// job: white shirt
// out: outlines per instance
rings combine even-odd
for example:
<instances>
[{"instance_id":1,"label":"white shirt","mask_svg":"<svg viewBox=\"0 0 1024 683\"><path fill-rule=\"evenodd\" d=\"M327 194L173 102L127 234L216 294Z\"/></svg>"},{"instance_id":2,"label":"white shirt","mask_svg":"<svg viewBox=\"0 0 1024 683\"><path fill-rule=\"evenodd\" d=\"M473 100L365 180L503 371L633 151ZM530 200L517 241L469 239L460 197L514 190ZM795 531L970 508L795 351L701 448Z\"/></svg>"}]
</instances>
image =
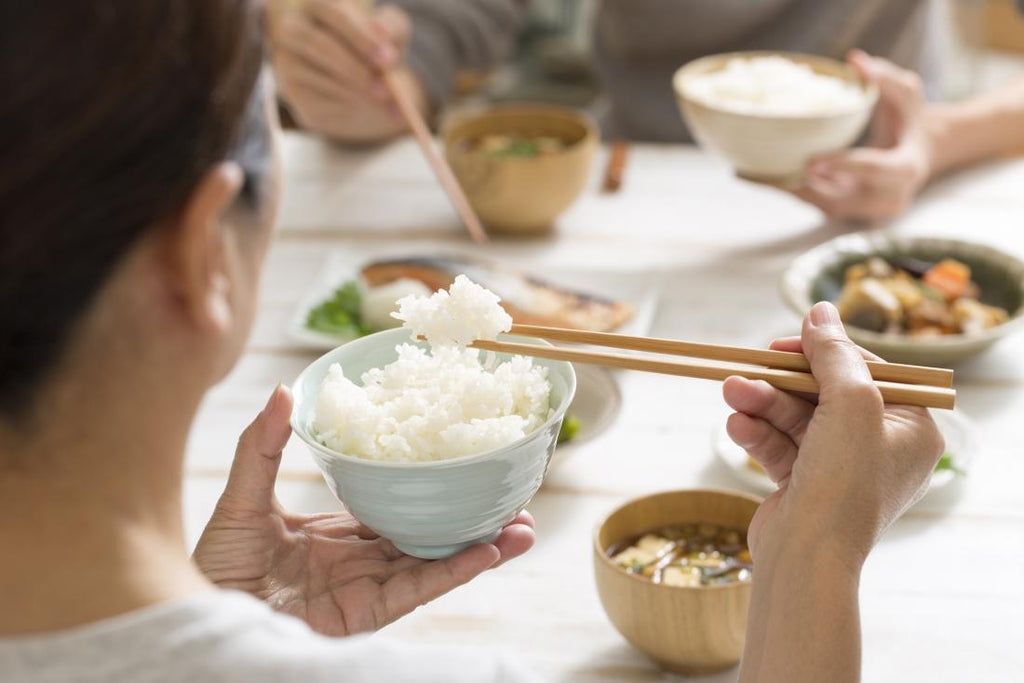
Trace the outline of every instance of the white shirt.
<instances>
[{"instance_id":1,"label":"white shirt","mask_svg":"<svg viewBox=\"0 0 1024 683\"><path fill-rule=\"evenodd\" d=\"M335 682L352 683L398 681L451 683L470 682L515 683L538 680L520 664L490 652L426 647L390 641L372 635L330 639L312 632L302 620L274 612L260 601L244 593L219 590L152 607L80 627L44 635L0 639L0 681L23 683L89 682L118 683L272 683L291 681L306 683Z\"/></svg>"}]
</instances>

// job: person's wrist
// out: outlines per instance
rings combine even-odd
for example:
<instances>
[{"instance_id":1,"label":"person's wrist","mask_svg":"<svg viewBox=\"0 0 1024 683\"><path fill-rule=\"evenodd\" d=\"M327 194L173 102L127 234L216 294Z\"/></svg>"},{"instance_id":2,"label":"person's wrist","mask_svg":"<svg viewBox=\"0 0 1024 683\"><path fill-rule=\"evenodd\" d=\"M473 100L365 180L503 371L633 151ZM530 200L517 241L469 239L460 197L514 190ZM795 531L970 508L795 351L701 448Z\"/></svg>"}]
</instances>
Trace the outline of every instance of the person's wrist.
<instances>
[{"instance_id":1,"label":"person's wrist","mask_svg":"<svg viewBox=\"0 0 1024 683\"><path fill-rule=\"evenodd\" d=\"M930 179L940 175L955 165L948 152L952 147L949 140L951 130L956 113L945 105L932 104L926 107L922 116L922 140L927 158Z\"/></svg>"},{"instance_id":2,"label":"person's wrist","mask_svg":"<svg viewBox=\"0 0 1024 683\"><path fill-rule=\"evenodd\" d=\"M814 566L826 567L855 579L859 578L861 569L873 544L869 539L870 534L844 528L840 521L823 509L821 505L802 506L798 504L776 512L777 517L772 523L774 533L762 536L755 559L757 571L786 570L793 565L810 564Z\"/></svg>"}]
</instances>

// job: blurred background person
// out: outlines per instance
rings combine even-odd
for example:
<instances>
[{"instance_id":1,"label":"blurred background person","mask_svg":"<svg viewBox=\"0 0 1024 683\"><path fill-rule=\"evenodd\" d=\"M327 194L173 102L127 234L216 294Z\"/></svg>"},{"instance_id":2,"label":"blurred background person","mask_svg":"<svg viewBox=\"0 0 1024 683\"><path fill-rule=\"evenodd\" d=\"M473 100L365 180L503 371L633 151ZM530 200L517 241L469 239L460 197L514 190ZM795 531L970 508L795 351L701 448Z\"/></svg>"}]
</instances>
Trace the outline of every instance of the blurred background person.
<instances>
[{"instance_id":1,"label":"blurred background person","mask_svg":"<svg viewBox=\"0 0 1024 683\"><path fill-rule=\"evenodd\" d=\"M746 50L790 50L849 60L860 74L880 86L881 98L867 148L851 150L810 163L805 184L795 194L835 218L873 221L901 214L928 180L948 170L1024 147L1024 80L955 104L928 104L924 93L939 93L940 60L928 0L838 0L824 4L815 0L721 0L681 3L670 0L608 0L598 3L561 2L561 22L577 45L588 44L584 65L548 42L522 61L527 71L541 67L565 76L593 73L600 93L593 102L572 78L546 88L518 85L498 89L498 99L545 99L556 89L564 103L587 107L597 115L605 137L640 141L685 142L691 140L676 106L670 78L677 67L706 54ZM281 98L300 126L346 143L375 144L403 134L406 128L379 76L381 68L396 68L423 114L436 121L457 88L459 73L489 69L508 59L527 20L527 0L390 0L369 10L362 0L311 0L284 19L274 41L274 59Z\"/></svg>"}]
</instances>

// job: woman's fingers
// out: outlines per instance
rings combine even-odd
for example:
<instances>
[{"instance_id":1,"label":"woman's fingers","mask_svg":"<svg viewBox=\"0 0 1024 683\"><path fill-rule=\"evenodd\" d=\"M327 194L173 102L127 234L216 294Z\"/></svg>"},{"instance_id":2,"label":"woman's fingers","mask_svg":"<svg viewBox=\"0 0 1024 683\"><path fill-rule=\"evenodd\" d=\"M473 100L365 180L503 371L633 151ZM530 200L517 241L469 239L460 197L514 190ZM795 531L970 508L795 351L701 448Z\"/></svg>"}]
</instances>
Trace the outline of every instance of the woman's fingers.
<instances>
[{"instance_id":1,"label":"woman's fingers","mask_svg":"<svg viewBox=\"0 0 1024 683\"><path fill-rule=\"evenodd\" d=\"M480 544L471 547L448 559L420 563L392 577L383 584L381 592L381 605L384 615L384 623L389 623L422 605L466 583L501 561L501 551L494 544Z\"/></svg>"},{"instance_id":2,"label":"woman's fingers","mask_svg":"<svg viewBox=\"0 0 1024 683\"><path fill-rule=\"evenodd\" d=\"M359 91L369 91L374 83L378 80L378 75L372 67L353 54L349 46L330 31L313 23L305 17L291 17L284 22L280 32L279 51L289 53L333 79Z\"/></svg>"},{"instance_id":3,"label":"woman's fingers","mask_svg":"<svg viewBox=\"0 0 1024 683\"><path fill-rule=\"evenodd\" d=\"M240 437L226 486L219 505L230 506L233 512L244 511L258 513L270 510L273 505L275 483L283 449L292 433L289 422L292 408L292 397L287 387L280 385L273 392L264 409L246 429Z\"/></svg>"},{"instance_id":4,"label":"woman's fingers","mask_svg":"<svg viewBox=\"0 0 1024 683\"><path fill-rule=\"evenodd\" d=\"M723 395L728 405L738 412L763 420L779 431L785 434L796 446L800 444L815 407L805 400L776 388L761 380L751 380L740 377L729 377L723 385Z\"/></svg>"},{"instance_id":5,"label":"woman's fingers","mask_svg":"<svg viewBox=\"0 0 1024 683\"><path fill-rule=\"evenodd\" d=\"M308 7L309 14L317 23L325 27L337 38L343 41L356 56L365 64L371 64L380 69L386 69L396 65L398 57L397 52L391 41L382 37L371 16L356 0L314 0Z\"/></svg>"},{"instance_id":6,"label":"woman's fingers","mask_svg":"<svg viewBox=\"0 0 1024 683\"><path fill-rule=\"evenodd\" d=\"M499 550L500 560L492 567L497 567L524 554L532 548L535 542L536 536L533 526L523 523L514 523L505 527L493 544Z\"/></svg>"},{"instance_id":7,"label":"woman's fingers","mask_svg":"<svg viewBox=\"0 0 1024 683\"><path fill-rule=\"evenodd\" d=\"M784 481L790 476L798 451L797 445L785 434L764 420L741 413L733 413L727 421L727 430L730 438L764 468L770 478L777 483Z\"/></svg>"},{"instance_id":8,"label":"woman's fingers","mask_svg":"<svg viewBox=\"0 0 1024 683\"><path fill-rule=\"evenodd\" d=\"M834 405L854 420L861 419L876 420L881 416L884 406L881 394L872 379L859 348L847 336L837 310L830 302L819 302L813 306L804 322L802 334L802 345L813 374L819 385L819 406Z\"/></svg>"},{"instance_id":9,"label":"woman's fingers","mask_svg":"<svg viewBox=\"0 0 1024 683\"><path fill-rule=\"evenodd\" d=\"M278 75L279 85L284 95L290 99L299 99L305 102L315 99L329 105L338 106L359 95L346 84L339 81L331 75L307 63L300 57L288 51L278 51L273 60L275 71Z\"/></svg>"}]
</instances>

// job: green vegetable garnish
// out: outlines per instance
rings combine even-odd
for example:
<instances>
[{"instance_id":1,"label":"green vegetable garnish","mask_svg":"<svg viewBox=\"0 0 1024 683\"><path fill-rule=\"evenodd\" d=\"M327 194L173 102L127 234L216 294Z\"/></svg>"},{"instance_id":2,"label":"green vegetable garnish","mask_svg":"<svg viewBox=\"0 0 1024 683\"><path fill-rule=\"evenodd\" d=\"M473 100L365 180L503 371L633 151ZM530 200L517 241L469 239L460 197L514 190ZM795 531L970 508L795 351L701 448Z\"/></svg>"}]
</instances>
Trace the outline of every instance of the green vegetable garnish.
<instances>
[{"instance_id":1,"label":"green vegetable garnish","mask_svg":"<svg viewBox=\"0 0 1024 683\"><path fill-rule=\"evenodd\" d=\"M334 335L350 337L358 337L368 335L371 331L362 320L361 311L361 296L357 283L353 281L349 281L335 291L330 298L322 302L310 311L307 317L305 325L309 329Z\"/></svg>"},{"instance_id":2,"label":"green vegetable garnish","mask_svg":"<svg viewBox=\"0 0 1024 683\"><path fill-rule=\"evenodd\" d=\"M534 157L541 153L540 146L537 140L533 139L518 137L513 137L503 149L496 151L490 153L497 157Z\"/></svg>"},{"instance_id":3,"label":"green vegetable garnish","mask_svg":"<svg viewBox=\"0 0 1024 683\"><path fill-rule=\"evenodd\" d=\"M557 442L559 444L569 441L575 438L578 434L581 424L578 418L571 414L567 413L564 418L558 435Z\"/></svg>"},{"instance_id":4,"label":"green vegetable garnish","mask_svg":"<svg viewBox=\"0 0 1024 683\"><path fill-rule=\"evenodd\" d=\"M966 476L966 471L956 465L951 453L944 453L941 457L934 469L935 472L947 471L952 471L955 475L962 476Z\"/></svg>"},{"instance_id":5,"label":"green vegetable garnish","mask_svg":"<svg viewBox=\"0 0 1024 683\"><path fill-rule=\"evenodd\" d=\"M919 282L917 284L920 291L926 298L943 303L946 303L946 297L931 287Z\"/></svg>"}]
</instances>

